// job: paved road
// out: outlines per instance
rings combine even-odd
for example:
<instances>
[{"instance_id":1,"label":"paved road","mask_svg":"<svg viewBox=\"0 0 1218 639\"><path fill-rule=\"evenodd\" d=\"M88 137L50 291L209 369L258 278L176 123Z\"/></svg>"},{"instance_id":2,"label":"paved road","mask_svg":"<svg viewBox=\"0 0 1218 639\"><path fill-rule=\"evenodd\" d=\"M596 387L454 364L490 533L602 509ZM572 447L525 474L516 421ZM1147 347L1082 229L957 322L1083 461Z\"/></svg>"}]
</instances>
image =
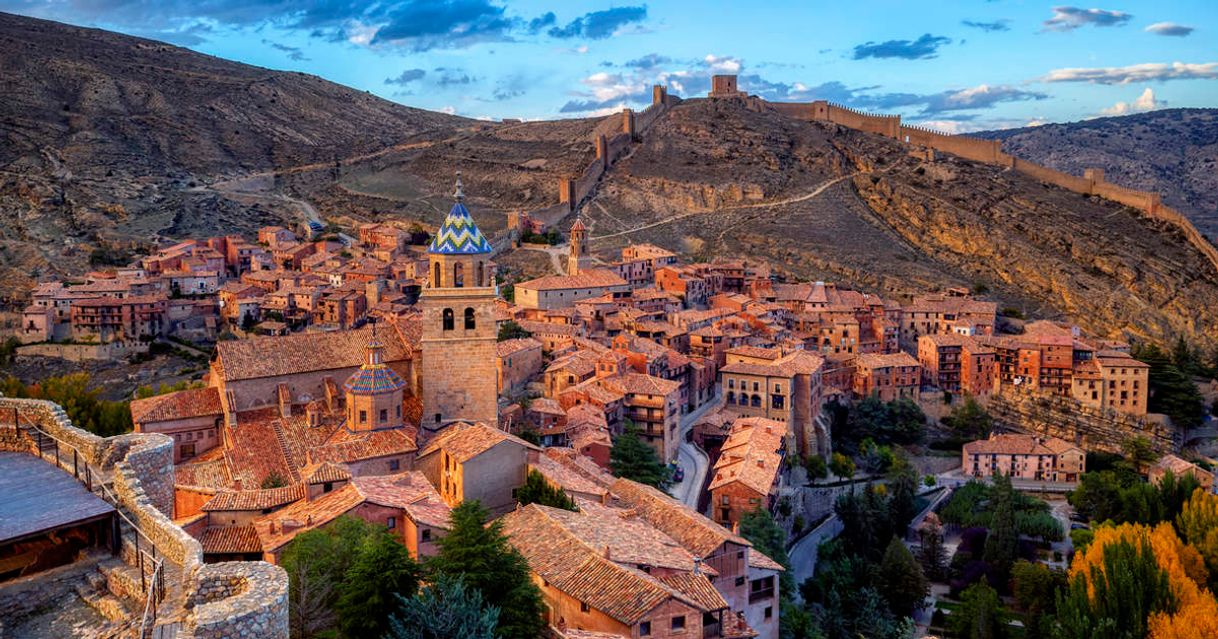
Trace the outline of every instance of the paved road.
<instances>
[{"instance_id":1,"label":"paved road","mask_svg":"<svg viewBox=\"0 0 1218 639\"><path fill-rule=\"evenodd\" d=\"M802 538L792 547L788 553L794 578L797 588L814 574L817 558L818 547L822 542L832 539L842 532L843 526L835 513L815 529ZM801 599L800 592L793 593L797 600Z\"/></svg>"},{"instance_id":2,"label":"paved road","mask_svg":"<svg viewBox=\"0 0 1218 639\"><path fill-rule=\"evenodd\" d=\"M685 472L684 480L670 486L670 494L687 505L696 509L700 491L708 471L709 460L705 452L686 440L687 433L691 431L694 423L713 408L720 404L716 396L697 409L683 416L681 420L678 455L678 459Z\"/></svg>"}]
</instances>

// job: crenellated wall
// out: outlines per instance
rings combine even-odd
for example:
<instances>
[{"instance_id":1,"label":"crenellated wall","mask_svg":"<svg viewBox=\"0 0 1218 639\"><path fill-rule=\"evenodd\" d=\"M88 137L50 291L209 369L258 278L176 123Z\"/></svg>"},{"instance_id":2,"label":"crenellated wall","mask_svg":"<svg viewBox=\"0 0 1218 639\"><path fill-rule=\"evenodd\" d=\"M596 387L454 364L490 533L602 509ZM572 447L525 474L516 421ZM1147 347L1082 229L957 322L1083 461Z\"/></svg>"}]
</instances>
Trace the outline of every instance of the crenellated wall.
<instances>
[{"instance_id":1,"label":"crenellated wall","mask_svg":"<svg viewBox=\"0 0 1218 639\"><path fill-rule=\"evenodd\" d=\"M185 626L196 631L194 637L256 636L271 639L287 639L287 575L282 569L259 562L233 562L221 571L203 564L201 544L173 522L174 506L173 440L164 434L136 433L103 438L73 426L62 407L44 400L0 398L0 426L4 426L0 448L38 453L27 436L12 428L18 424L35 426L56 441L61 467L71 473L75 462L89 467L95 484L109 481L115 505L155 547L157 556L167 561L166 579L167 601L187 602ZM219 599L213 596L201 606L191 604L215 582L217 573L225 579L253 585L237 595ZM209 617L199 615L210 610L221 610L235 621L217 633L209 633ZM42 458L54 463L53 453L48 451ZM123 556L129 555L125 544Z\"/></svg>"},{"instance_id":2,"label":"crenellated wall","mask_svg":"<svg viewBox=\"0 0 1218 639\"><path fill-rule=\"evenodd\" d=\"M764 103L771 109L794 118L832 122L852 129L893 138L912 145L952 154L968 159L1013 169L1041 181L1084 194L1098 196L1137 209L1149 217L1174 226L1195 248L1201 252L1218 268L1218 248L1201 234L1186 217L1177 211L1163 205L1159 194L1126 188L1105 181L1102 170L1088 169L1083 177L1073 176L1002 152L1001 141L948 134L917 126L901 125L899 116L869 114L825 101L815 101L808 103Z\"/></svg>"}]
</instances>

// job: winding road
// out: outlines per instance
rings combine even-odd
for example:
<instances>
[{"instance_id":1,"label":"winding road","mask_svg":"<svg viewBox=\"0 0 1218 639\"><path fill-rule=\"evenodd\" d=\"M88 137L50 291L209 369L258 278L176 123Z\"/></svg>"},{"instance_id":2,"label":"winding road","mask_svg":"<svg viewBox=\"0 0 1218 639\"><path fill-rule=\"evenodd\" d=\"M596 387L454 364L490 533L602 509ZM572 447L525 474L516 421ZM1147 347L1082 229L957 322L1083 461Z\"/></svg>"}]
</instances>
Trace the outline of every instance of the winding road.
<instances>
[{"instance_id":1,"label":"winding road","mask_svg":"<svg viewBox=\"0 0 1218 639\"><path fill-rule=\"evenodd\" d=\"M696 421L713 408L719 406L719 397L717 396L681 418L680 443L678 450L678 460L685 472L683 481L673 484L669 490L673 496L688 506L696 510L702 487L704 484L709 465L709 460L705 452L691 442L687 442L686 438Z\"/></svg>"}]
</instances>

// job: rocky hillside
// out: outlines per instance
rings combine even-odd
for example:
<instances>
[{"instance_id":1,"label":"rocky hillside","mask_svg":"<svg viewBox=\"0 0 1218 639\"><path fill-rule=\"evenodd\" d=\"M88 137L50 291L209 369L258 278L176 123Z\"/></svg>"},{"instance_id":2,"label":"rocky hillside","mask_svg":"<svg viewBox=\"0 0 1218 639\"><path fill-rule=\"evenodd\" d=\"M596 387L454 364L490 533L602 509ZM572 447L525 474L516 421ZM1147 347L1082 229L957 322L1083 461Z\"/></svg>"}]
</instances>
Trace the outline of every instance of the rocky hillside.
<instances>
[{"instance_id":1,"label":"rocky hillside","mask_svg":"<svg viewBox=\"0 0 1218 639\"><path fill-rule=\"evenodd\" d=\"M1100 334L1166 340L1179 333L1208 343L1218 339L1218 270L1173 230L1128 208L1039 183L1019 173L943 155L930 162L912 156L901 143L828 124L798 121L773 113L756 113L738 102L697 100L680 104L651 130L638 150L614 168L587 210L596 249L609 253L629 241L654 241L699 257L730 256L764 258L794 276L832 280L900 297L937 286L961 285L987 291L1004 304L1036 315L1069 318Z\"/></svg>"},{"instance_id":2,"label":"rocky hillside","mask_svg":"<svg viewBox=\"0 0 1218 639\"><path fill-rule=\"evenodd\" d=\"M419 139L446 135L472 123L466 119L406 107L305 74L277 72L215 58L158 42L0 13L0 247L0 291L53 270L78 270L95 248L126 238L242 230L297 214L294 204L274 198L232 200L205 189L205 185L223 176L333 161Z\"/></svg>"},{"instance_id":3,"label":"rocky hillside","mask_svg":"<svg viewBox=\"0 0 1218 639\"><path fill-rule=\"evenodd\" d=\"M1002 140L1005 152L1072 174L1081 175L1083 168L1103 167L1109 180L1122 186L1161 193L1166 203L1184 213L1207 237L1218 238L1218 109L1167 109L1145 113L973 134Z\"/></svg>"},{"instance_id":4,"label":"rocky hillside","mask_svg":"<svg viewBox=\"0 0 1218 639\"><path fill-rule=\"evenodd\" d=\"M436 224L448 207L454 170L463 170L470 203L487 233L502 228L507 211L541 209L557 202L557 178L580 173L595 155L590 138L603 122L595 119L507 124L480 123L399 106L313 77L240 65L150 41L0 14L0 263L0 296L17 295L35 278L80 273L93 262L121 258L125 242L249 232L262 224L312 217L347 225L373 219ZM582 212L592 227L593 249L607 259L631 240L660 243L696 259L730 256L765 260L790 277L823 279L899 297L947 286L969 286L1027 314L1068 318L1099 334L1170 341L1178 334L1218 344L1218 271L1174 230L1114 203L1046 186L1021 174L942 155L931 162L911 156L905 144L827 124L800 121L733 101L688 100L667 112L604 178ZM497 258L504 264L546 268L546 255L522 251ZM1199 175L1188 187L1202 193L1212 176Z\"/></svg>"}]
</instances>

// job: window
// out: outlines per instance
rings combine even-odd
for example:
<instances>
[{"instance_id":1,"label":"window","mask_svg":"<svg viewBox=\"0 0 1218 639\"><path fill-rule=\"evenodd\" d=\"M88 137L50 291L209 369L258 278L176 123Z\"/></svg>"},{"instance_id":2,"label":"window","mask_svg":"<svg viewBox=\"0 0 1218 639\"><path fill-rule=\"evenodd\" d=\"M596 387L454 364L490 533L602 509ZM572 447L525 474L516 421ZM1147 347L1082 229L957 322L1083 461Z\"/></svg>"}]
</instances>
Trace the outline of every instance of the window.
<instances>
[{"instance_id":1,"label":"window","mask_svg":"<svg viewBox=\"0 0 1218 639\"><path fill-rule=\"evenodd\" d=\"M777 409L784 409L784 396L775 395L771 396L772 404L772 408Z\"/></svg>"},{"instance_id":2,"label":"window","mask_svg":"<svg viewBox=\"0 0 1218 639\"><path fill-rule=\"evenodd\" d=\"M728 388L730 389L734 389L735 387L735 380L730 378L728 380Z\"/></svg>"},{"instance_id":3,"label":"window","mask_svg":"<svg viewBox=\"0 0 1218 639\"><path fill-rule=\"evenodd\" d=\"M425 542L429 542L431 539L431 530L426 528L421 531L421 541Z\"/></svg>"},{"instance_id":4,"label":"window","mask_svg":"<svg viewBox=\"0 0 1218 639\"><path fill-rule=\"evenodd\" d=\"M772 607L766 607L764 610L764 618L768 620L772 618L772 616L773 612Z\"/></svg>"},{"instance_id":5,"label":"window","mask_svg":"<svg viewBox=\"0 0 1218 639\"><path fill-rule=\"evenodd\" d=\"M680 630L684 630L685 626L685 616L675 616L671 618L671 629L675 631Z\"/></svg>"},{"instance_id":6,"label":"window","mask_svg":"<svg viewBox=\"0 0 1218 639\"><path fill-rule=\"evenodd\" d=\"M449 331L454 330L454 311L450 308L443 309L442 320L442 329L445 331Z\"/></svg>"},{"instance_id":7,"label":"window","mask_svg":"<svg viewBox=\"0 0 1218 639\"><path fill-rule=\"evenodd\" d=\"M391 530L396 528L396 517L389 516L386 521L387 528Z\"/></svg>"},{"instance_id":8,"label":"window","mask_svg":"<svg viewBox=\"0 0 1218 639\"><path fill-rule=\"evenodd\" d=\"M440 286L441 274L441 267L438 261L434 265L434 272L431 284L431 287L435 288Z\"/></svg>"},{"instance_id":9,"label":"window","mask_svg":"<svg viewBox=\"0 0 1218 639\"><path fill-rule=\"evenodd\" d=\"M456 262L453 267L453 286L459 288L464 286L464 264L461 262Z\"/></svg>"},{"instance_id":10,"label":"window","mask_svg":"<svg viewBox=\"0 0 1218 639\"><path fill-rule=\"evenodd\" d=\"M475 286L485 286L486 282L484 278L484 266L483 262L479 261L476 268L476 280L474 283Z\"/></svg>"},{"instance_id":11,"label":"window","mask_svg":"<svg viewBox=\"0 0 1218 639\"><path fill-rule=\"evenodd\" d=\"M476 325L475 318L475 310L471 307L467 307L464 312L464 326L465 330L474 330Z\"/></svg>"},{"instance_id":12,"label":"window","mask_svg":"<svg viewBox=\"0 0 1218 639\"><path fill-rule=\"evenodd\" d=\"M401 405L398 405L394 408L396 408L396 417L400 418L401 416Z\"/></svg>"},{"instance_id":13,"label":"window","mask_svg":"<svg viewBox=\"0 0 1218 639\"><path fill-rule=\"evenodd\" d=\"M364 410L360 410L359 413L359 423L363 424L367 422L367 412Z\"/></svg>"},{"instance_id":14,"label":"window","mask_svg":"<svg viewBox=\"0 0 1218 639\"><path fill-rule=\"evenodd\" d=\"M392 459L388 461L388 467L390 471L395 471L399 470L400 466L400 460L396 459Z\"/></svg>"},{"instance_id":15,"label":"window","mask_svg":"<svg viewBox=\"0 0 1218 639\"><path fill-rule=\"evenodd\" d=\"M441 413L436 413L434 416L434 420L436 424L440 424L442 421L442 417Z\"/></svg>"},{"instance_id":16,"label":"window","mask_svg":"<svg viewBox=\"0 0 1218 639\"><path fill-rule=\"evenodd\" d=\"M581 612L586 613L590 612L590 606L585 602L581 602L580 606Z\"/></svg>"},{"instance_id":17,"label":"window","mask_svg":"<svg viewBox=\"0 0 1218 639\"><path fill-rule=\"evenodd\" d=\"M323 493L327 493L332 491L333 489L333 482L324 482L323 485Z\"/></svg>"},{"instance_id":18,"label":"window","mask_svg":"<svg viewBox=\"0 0 1218 639\"><path fill-rule=\"evenodd\" d=\"M388 409L381 409L379 413L379 421L382 423L387 422L388 418Z\"/></svg>"},{"instance_id":19,"label":"window","mask_svg":"<svg viewBox=\"0 0 1218 639\"><path fill-rule=\"evenodd\" d=\"M735 586L740 587L738 586L743 586L746 580L746 578L742 576L740 576L735 579Z\"/></svg>"},{"instance_id":20,"label":"window","mask_svg":"<svg viewBox=\"0 0 1218 639\"><path fill-rule=\"evenodd\" d=\"M753 395L751 398L751 407L761 407L761 397L758 395Z\"/></svg>"},{"instance_id":21,"label":"window","mask_svg":"<svg viewBox=\"0 0 1218 639\"><path fill-rule=\"evenodd\" d=\"M735 394L732 390L727 392L726 401L729 404L734 404L736 400L735 399Z\"/></svg>"},{"instance_id":22,"label":"window","mask_svg":"<svg viewBox=\"0 0 1218 639\"><path fill-rule=\"evenodd\" d=\"M639 633L641 637L651 636L651 621L644 621L639 623Z\"/></svg>"}]
</instances>

